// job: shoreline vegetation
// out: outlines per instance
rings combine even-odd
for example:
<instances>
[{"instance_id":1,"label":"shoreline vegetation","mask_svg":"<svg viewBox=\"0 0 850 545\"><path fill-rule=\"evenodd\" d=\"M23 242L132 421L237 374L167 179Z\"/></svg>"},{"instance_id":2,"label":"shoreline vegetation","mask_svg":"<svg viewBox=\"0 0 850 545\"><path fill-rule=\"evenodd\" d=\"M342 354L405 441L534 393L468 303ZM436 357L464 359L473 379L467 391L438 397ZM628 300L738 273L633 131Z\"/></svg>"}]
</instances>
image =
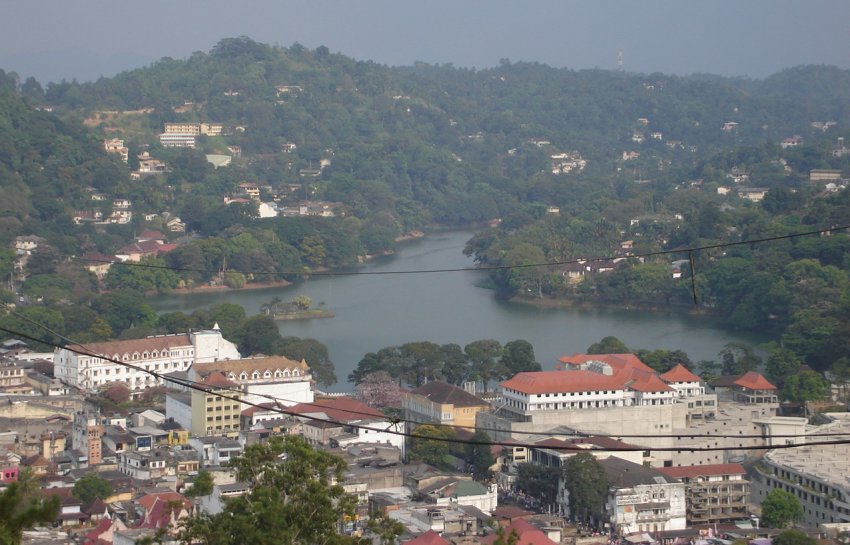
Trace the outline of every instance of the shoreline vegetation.
<instances>
[{"instance_id":1,"label":"shoreline vegetation","mask_svg":"<svg viewBox=\"0 0 850 545\"><path fill-rule=\"evenodd\" d=\"M620 302L605 300L574 298L543 298L515 295L507 298L508 302L546 308L575 308L584 309L605 308L625 310L638 310L648 312L671 312L682 313L695 316L709 316L714 314L710 309L702 308L695 308L691 305L685 305L678 303L659 303Z\"/></svg>"}]
</instances>

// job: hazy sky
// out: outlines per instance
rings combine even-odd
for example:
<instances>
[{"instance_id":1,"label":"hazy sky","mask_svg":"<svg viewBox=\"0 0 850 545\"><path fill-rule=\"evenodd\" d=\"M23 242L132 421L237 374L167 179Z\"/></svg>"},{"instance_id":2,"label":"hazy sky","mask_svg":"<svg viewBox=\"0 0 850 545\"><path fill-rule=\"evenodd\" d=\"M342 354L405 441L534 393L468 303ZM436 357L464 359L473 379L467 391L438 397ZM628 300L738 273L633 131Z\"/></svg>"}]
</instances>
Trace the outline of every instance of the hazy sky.
<instances>
[{"instance_id":1,"label":"hazy sky","mask_svg":"<svg viewBox=\"0 0 850 545\"><path fill-rule=\"evenodd\" d=\"M352 57L392 65L409 65L416 61L480 68L495 66L502 57L515 61L536 61L559 67L616 69L618 50L623 49L626 71L684 74L702 72L760 78L797 64L830 64L850 69L850 0L580 0L247 0L147 0L140 2L93 0L4 0L0 8L0 67L44 82L61 78L87 80L142 66L165 56L183 58L195 51L207 51L221 38L245 35L262 42L288 46L297 41L311 48L323 45Z\"/></svg>"}]
</instances>

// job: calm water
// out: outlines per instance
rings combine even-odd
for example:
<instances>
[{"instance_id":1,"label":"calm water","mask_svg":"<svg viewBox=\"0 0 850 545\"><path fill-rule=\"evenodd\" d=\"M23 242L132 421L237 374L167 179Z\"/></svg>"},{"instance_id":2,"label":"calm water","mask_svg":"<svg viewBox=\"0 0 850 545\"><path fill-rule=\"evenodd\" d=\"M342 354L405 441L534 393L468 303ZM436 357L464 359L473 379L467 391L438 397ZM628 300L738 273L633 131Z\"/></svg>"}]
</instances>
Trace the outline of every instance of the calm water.
<instances>
[{"instance_id":1,"label":"calm water","mask_svg":"<svg viewBox=\"0 0 850 545\"><path fill-rule=\"evenodd\" d=\"M616 336L632 348L681 349L687 352L692 360L714 359L725 343L738 340L750 343L754 340L722 329L707 318L697 318L684 315L613 309L548 309L496 300L492 291L475 286L484 278L478 271L449 273L359 276L315 277L306 282L282 288L209 293L173 294L154 298L151 303L158 312L179 311L189 313L198 308L225 302L240 304L250 316L259 313L260 306L275 296L289 301L298 295L308 295L316 305L321 302L337 315L330 319L279 322L282 335L315 338L327 346L339 379L338 390L351 390L346 378L365 354L389 346L416 341L465 344L480 339L496 339L503 344L516 339L527 339L534 347L537 358L546 370L552 367L559 356L585 351L591 344L608 335ZM462 254L462 248L472 233L464 231L434 234L406 244L394 256L373 261L363 267L363 271L396 271L469 267L473 263Z\"/></svg>"}]
</instances>

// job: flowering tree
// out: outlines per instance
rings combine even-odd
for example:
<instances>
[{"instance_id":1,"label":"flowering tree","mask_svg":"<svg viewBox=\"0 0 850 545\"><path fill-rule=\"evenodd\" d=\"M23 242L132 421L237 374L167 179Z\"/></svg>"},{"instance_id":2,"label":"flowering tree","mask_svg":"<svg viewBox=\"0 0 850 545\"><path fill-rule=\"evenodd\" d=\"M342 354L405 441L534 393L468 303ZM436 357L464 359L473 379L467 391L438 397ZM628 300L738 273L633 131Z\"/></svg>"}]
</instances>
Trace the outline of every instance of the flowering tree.
<instances>
[{"instance_id":1,"label":"flowering tree","mask_svg":"<svg viewBox=\"0 0 850 545\"><path fill-rule=\"evenodd\" d=\"M355 389L357 399L370 406L378 409L399 407L401 402L401 388L386 371L378 371L366 375L360 383L358 383Z\"/></svg>"}]
</instances>

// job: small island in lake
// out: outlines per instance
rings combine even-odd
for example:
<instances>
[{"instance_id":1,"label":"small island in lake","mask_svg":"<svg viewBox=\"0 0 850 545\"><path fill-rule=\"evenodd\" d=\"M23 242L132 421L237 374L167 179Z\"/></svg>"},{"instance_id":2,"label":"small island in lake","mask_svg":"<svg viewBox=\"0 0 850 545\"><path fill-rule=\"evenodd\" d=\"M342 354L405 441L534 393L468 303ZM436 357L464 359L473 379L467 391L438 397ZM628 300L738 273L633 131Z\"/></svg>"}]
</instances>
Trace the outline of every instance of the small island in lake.
<instances>
[{"instance_id":1,"label":"small island in lake","mask_svg":"<svg viewBox=\"0 0 850 545\"><path fill-rule=\"evenodd\" d=\"M276 320L298 320L318 318L331 318L335 316L333 312L321 308L325 303L320 303L319 308L312 308L312 300L306 296L300 295L291 301L284 301L278 297L274 297L271 301L262 305L260 310L264 314L269 315Z\"/></svg>"}]
</instances>

